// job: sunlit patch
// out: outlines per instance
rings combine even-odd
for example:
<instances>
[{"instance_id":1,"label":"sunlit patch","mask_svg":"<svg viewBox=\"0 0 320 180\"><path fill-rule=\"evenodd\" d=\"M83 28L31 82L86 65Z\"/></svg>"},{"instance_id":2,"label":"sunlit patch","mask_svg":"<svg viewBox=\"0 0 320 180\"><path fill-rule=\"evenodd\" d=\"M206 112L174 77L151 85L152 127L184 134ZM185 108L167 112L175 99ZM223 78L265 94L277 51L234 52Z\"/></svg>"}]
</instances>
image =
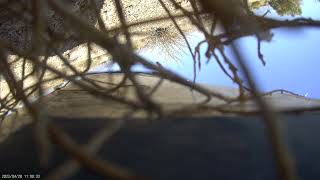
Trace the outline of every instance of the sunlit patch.
<instances>
[{"instance_id":1,"label":"sunlit patch","mask_svg":"<svg viewBox=\"0 0 320 180\"><path fill-rule=\"evenodd\" d=\"M166 26L168 27L159 27L151 30L148 35L145 49L150 51L153 53L159 53L163 58L158 60L159 62L164 63L170 63L183 64L181 57L186 53L184 49L186 48L186 44L182 36L175 28L171 26Z\"/></svg>"}]
</instances>

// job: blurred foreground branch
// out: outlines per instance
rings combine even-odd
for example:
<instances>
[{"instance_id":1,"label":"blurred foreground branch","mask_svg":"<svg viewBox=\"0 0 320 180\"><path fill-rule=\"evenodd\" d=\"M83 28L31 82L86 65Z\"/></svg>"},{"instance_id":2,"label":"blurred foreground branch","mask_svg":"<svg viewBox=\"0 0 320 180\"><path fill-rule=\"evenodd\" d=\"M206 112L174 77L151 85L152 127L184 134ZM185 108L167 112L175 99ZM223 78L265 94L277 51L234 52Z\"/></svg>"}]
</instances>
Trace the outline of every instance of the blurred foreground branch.
<instances>
[{"instance_id":1,"label":"blurred foreground branch","mask_svg":"<svg viewBox=\"0 0 320 180\"><path fill-rule=\"evenodd\" d=\"M17 38L23 38L23 42L18 41L9 34L0 35L0 67L1 71L0 86L0 115L3 119L9 114L17 111L17 106L22 102L33 118L34 122L43 122L46 118L38 112L45 110L45 106L37 105L30 100L38 92L37 98L42 97L48 82L65 80L76 85L90 94L103 100L110 100L125 105L133 111L142 110L149 114L148 118L155 117L163 117L164 113L161 105L153 100L151 96L161 85L164 80L169 80L199 93L204 96L205 100L195 107L203 107L213 99L221 100L225 105L234 102L242 102L255 98L260 108L258 112L262 115L275 153L281 178L285 180L296 179L293 165L290 161L279 131L277 123L279 117L264 101L258 85L241 54L242 49L233 45L234 41L242 37L252 35L256 37L258 43L257 52L259 58L263 64L267 63L261 51L261 41L266 40L264 34L275 28L286 27L293 28L305 26L320 27L320 21L302 18L282 21L256 15L250 10L246 1L201 0L197 1L191 0L189 9L182 6L180 1L175 0L163 1L157 1L163 10L164 16L132 22L128 22L123 4L119 1L115 1L115 7L119 21L119 27L108 27L108 23L102 20L103 13L99 12L100 2L79 0L76 4L59 0L29 1L13 1L0 1L0 9L5 10L0 13L0 22L8 23L8 18L14 19L15 24L8 24L16 30L25 28L24 35L18 33ZM163 67L160 63L154 64L135 53L135 34L133 29L164 21L169 21L188 46L189 53L192 55L194 68L194 81L190 81L174 72ZM132 179L130 174L110 166L105 166L102 161L95 159L78 145L56 126L49 126L44 122L42 129L50 134L50 140L54 141L79 162L86 167L106 176L115 176L121 179ZM205 55L207 60L213 59L230 79L239 86L239 98L230 98L224 94L209 89L196 83L197 66L201 68L203 61L200 57L200 49L204 44L208 45ZM113 87L104 87L86 76L95 62L92 56L93 46L97 46L105 51L113 63L119 65L121 71L124 75L123 79ZM132 69L136 65L141 65L160 76L159 82L148 92L141 88L138 79ZM186 35L178 21L181 18L186 20L204 35L205 39L198 44L194 49L190 46ZM87 54L84 67L81 71L66 52L66 46L70 47L81 42L85 44ZM127 81L131 82L135 90L136 100L113 94L120 88L124 88ZM225 47L232 45L240 66L235 65L226 53ZM216 32L220 24L222 24L223 30L220 34ZM56 57L54 64L50 62L49 58ZM222 111L217 106L211 110ZM245 79L238 72L243 71ZM46 134L36 134L41 138ZM49 140L40 138L40 142ZM99 28L94 25L97 20ZM156 33L160 30L163 34L163 29L157 29ZM3 94L5 87L8 91ZM58 63L62 66L53 66ZM249 87L244 83L248 81ZM48 12L46 16L41 15ZM76 79L81 77L81 81ZM41 145L46 146L45 142Z\"/></svg>"}]
</instances>

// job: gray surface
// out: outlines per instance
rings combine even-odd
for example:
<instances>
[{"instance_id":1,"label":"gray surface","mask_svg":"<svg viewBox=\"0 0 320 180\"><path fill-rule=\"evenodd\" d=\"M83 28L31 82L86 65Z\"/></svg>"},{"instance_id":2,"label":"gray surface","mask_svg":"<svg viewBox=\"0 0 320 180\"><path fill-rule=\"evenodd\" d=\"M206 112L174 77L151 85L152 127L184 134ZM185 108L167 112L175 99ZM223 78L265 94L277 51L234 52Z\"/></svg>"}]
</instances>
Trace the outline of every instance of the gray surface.
<instances>
[{"instance_id":1,"label":"gray surface","mask_svg":"<svg viewBox=\"0 0 320 180\"><path fill-rule=\"evenodd\" d=\"M172 120L162 120L149 125L139 125L132 120L112 138L101 150L100 155L106 159L129 168L136 173L153 179L212 179L249 180L253 179L264 180L277 179L275 165L270 147L266 138L263 124L254 117L220 117L216 118L183 118ZM283 131L287 138L290 149L295 155L298 169L298 173L301 179L318 179L320 175L320 154L320 144L317 140L319 134L320 120L319 122L320 113L309 113L286 116L282 124L286 126ZM0 146L0 173L41 173L43 178L48 169L39 168L35 156L30 156L36 154L31 136L31 128L27 127L10 138ZM85 143L92 134L109 122L104 119L68 119L54 118L59 124L81 143ZM75 179L92 179L99 178L84 170L83 170L72 178ZM55 157L50 167L53 167L65 157L60 152L56 150Z\"/></svg>"}]
</instances>

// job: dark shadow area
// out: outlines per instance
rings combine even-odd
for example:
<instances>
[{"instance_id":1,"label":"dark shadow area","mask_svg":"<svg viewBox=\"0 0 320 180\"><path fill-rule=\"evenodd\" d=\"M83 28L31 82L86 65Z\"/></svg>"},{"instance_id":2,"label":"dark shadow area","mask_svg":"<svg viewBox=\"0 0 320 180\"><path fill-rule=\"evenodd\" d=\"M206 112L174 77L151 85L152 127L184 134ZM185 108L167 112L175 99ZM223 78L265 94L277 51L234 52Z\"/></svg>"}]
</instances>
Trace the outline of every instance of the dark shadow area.
<instances>
[{"instance_id":1,"label":"dark shadow area","mask_svg":"<svg viewBox=\"0 0 320 180\"><path fill-rule=\"evenodd\" d=\"M138 120L131 120L106 143L100 151L99 156L107 160L127 168L136 174L151 179L224 179L251 180L255 179L264 180L277 179L276 164L261 121L256 117L223 117L187 118L168 119L149 124L145 124ZM303 180L316 179L320 176L319 168L320 146L315 137L319 136L319 121L320 113L304 113L296 115L285 115L282 124L288 128L283 129L291 152L296 157L297 173ZM6 163L1 163L0 170L3 174L24 173L41 174L42 179L54 167L61 163L67 157L54 146L53 155L49 168L41 168L37 160L37 150L32 139L32 128L29 126L18 132L2 144L0 148L0 161ZM111 120L101 119L75 119L53 118L56 123L79 143L86 143L94 133L108 124ZM70 179L98 179L100 178L87 170L83 169Z\"/></svg>"}]
</instances>

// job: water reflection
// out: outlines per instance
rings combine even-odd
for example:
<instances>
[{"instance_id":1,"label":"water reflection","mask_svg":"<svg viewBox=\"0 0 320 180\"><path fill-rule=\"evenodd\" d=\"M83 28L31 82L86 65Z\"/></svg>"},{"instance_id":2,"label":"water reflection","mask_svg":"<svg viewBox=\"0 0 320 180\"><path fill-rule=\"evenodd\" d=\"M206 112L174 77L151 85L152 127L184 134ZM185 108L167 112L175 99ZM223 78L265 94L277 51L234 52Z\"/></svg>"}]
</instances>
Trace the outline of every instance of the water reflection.
<instances>
[{"instance_id":1,"label":"water reflection","mask_svg":"<svg viewBox=\"0 0 320 180\"><path fill-rule=\"evenodd\" d=\"M262 49L267 62L267 66L262 66L257 57L256 46L256 41L254 37L241 38L242 48L246 50L245 54L250 63L250 67L253 69L256 76L261 85L261 88L265 91L276 89L286 89L309 97L320 98L320 88L318 84L320 77L316 75L320 64L317 59L318 55L318 48L317 43L320 42L320 30L313 28L308 28L296 30L292 30L282 28L273 30L272 31L274 35L273 40L269 43L263 43ZM290 1L271 1L272 8L268 7L261 7L256 10L259 15L270 9L269 17L278 17L277 12L281 15L290 15L281 18L290 18L291 15L300 15L306 17L320 18L318 12L320 7L320 3L315 1L307 1L294 0ZM223 73L214 60L211 60L206 66L202 66L201 71L198 68L197 82L201 83L212 84L236 87L236 85L227 77ZM174 64L165 64L165 66L190 79L193 79L193 63L190 56L185 55L180 59L184 59L181 66ZM190 40L191 46L195 47L198 42L204 38L200 33L195 32ZM152 59L161 59L161 53L157 54L158 58L154 58L154 54L141 53L147 58ZM207 47L203 46L200 51L203 55Z\"/></svg>"},{"instance_id":2,"label":"water reflection","mask_svg":"<svg viewBox=\"0 0 320 180\"><path fill-rule=\"evenodd\" d=\"M272 7L271 4L268 7L268 3L262 5L255 8L254 8L255 13L259 15L263 15L267 12L266 17L268 17L285 20L286 19L291 19L299 17L307 17L307 18L311 17L314 19L320 19L319 9L319 5L320 1L318 0L284 0L286 1L280 0L273 0L278 2L278 4L283 4L285 5L280 8ZM260 2L264 0L258 0ZM272 0L270 0L268 1L272 2Z\"/></svg>"},{"instance_id":3,"label":"water reflection","mask_svg":"<svg viewBox=\"0 0 320 180\"><path fill-rule=\"evenodd\" d=\"M286 28L272 29L273 37L271 41L262 43L262 49L266 62L266 66L262 65L257 56L257 43L255 37L246 37L239 40L242 49L247 60L257 79L260 84L263 91L270 91L276 89L285 89L312 98L320 98L320 86L318 86L320 78L317 74L320 64L318 60L318 44L320 41L320 30L316 28L300 28L295 30ZM259 1L261 4L255 8L255 13L262 15L268 12L266 16L281 19L291 19L295 16L318 18L320 19L318 12L320 7L320 2L307 0L303 1L297 0L279 1L281 0L271 0L269 1ZM210 59L207 64L204 55L208 45L203 45L200 50L201 58L203 63L201 69L197 68L197 77L196 81L200 83L227 86L232 87L237 87L223 72L214 59ZM139 54L156 63L158 60L164 66L191 80L193 79L193 62L192 57L188 53L180 55L180 64L173 61L166 61L164 64L161 60L166 58L158 47L152 52L144 50L139 51ZM189 37L190 48L194 48L198 43L204 39L203 35L198 32L193 32ZM137 66L134 70L141 71L145 71L141 66ZM230 51L227 46L226 51L231 56ZM118 67L112 67L114 71ZM189 52L186 48L184 51ZM268 4L272 6L264 6Z\"/></svg>"},{"instance_id":4,"label":"water reflection","mask_svg":"<svg viewBox=\"0 0 320 180\"><path fill-rule=\"evenodd\" d=\"M316 28L301 28L296 30L284 28L271 30L274 35L272 43L264 43L262 48L267 62L267 67L262 67L255 56L256 52L255 48L256 40L251 37L244 38L240 40L244 49L246 49L246 58L250 61L250 65L254 71L258 79L261 83L263 90L268 91L275 89L286 89L297 93L303 95L314 98L320 98L320 87L318 83L320 79L317 75L319 65L318 56L318 43L320 40L320 30ZM320 2L316 1L305 0L301 2L301 6L295 6L294 2L292 5L293 9L289 10L287 7L283 7L281 12L288 12L289 16L295 13L301 17L311 17L316 20L320 18L319 12ZM285 19L290 19L294 17L285 16L279 17L276 13L282 14L278 11L273 11L267 16ZM271 7L264 7L265 10ZM258 13L262 13L261 8Z\"/></svg>"},{"instance_id":5,"label":"water reflection","mask_svg":"<svg viewBox=\"0 0 320 180\"><path fill-rule=\"evenodd\" d=\"M302 14L301 1L302 0L253 0L251 4L251 7L254 9L258 9L262 7L268 6L272 8L277 14L281 16L288 15L295 16L300 15Z\"/></svg>"}]
</instances>

